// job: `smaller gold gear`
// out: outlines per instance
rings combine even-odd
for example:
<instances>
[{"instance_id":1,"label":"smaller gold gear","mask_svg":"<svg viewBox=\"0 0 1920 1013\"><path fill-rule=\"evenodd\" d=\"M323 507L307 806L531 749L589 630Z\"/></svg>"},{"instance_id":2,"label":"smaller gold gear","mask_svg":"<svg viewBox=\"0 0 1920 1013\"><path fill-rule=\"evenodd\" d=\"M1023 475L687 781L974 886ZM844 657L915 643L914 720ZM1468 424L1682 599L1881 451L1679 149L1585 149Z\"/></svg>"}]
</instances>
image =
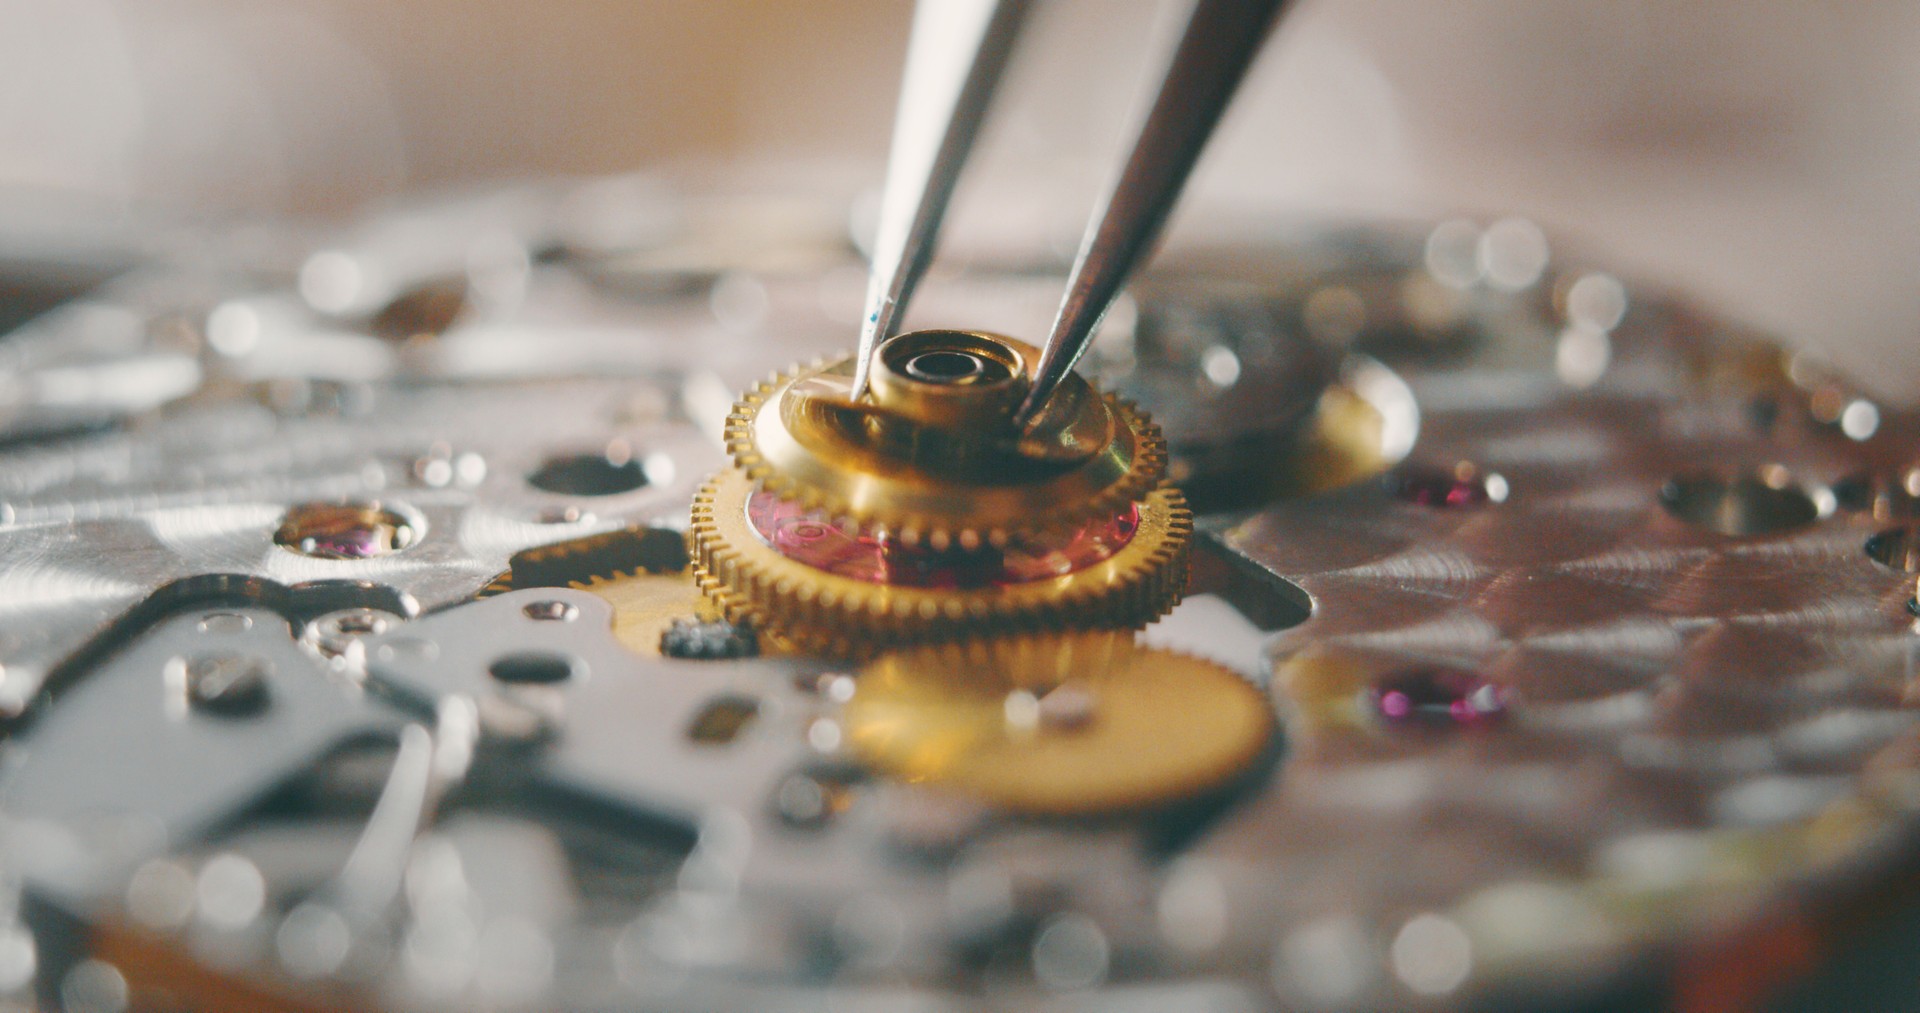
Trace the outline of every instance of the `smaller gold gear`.
<instances>
[{"instance_id":1,"label":"smaller gold gear","mask_svg":"<svg viewBox=\"0 0 1920 1013\"><path fill-rule=\"evenodd\" d=\"M613 632L616 639L635 653L650 657L660 656L663 637L676 621L718 619L716 607L702 593L687 573L660 574L639 570L589 578L569 585L576 589L590 592L607 601L613 608Z\"/></svg>"},{"instance_id":2,"label":"smaller gold gear","mask_svg":"<svg viewBox=\"0 0 1920 1013\"><path fill-rule=\"evenodd\" d=\"M863 669L842 715L848 746L868 765L900 780L943 786L1024 815L1080 816L1160 806L1223 787L1256 763L1271 743L1276 721L1263 693L1231 670L1190 656L1138 645L1127 632L993 640L917 648L883 656Z\"/></svg>"},{"instance_id":3,"label":"smaller gold gear","mask_svg":"<svg viewBox=\"0 0 1920 1013\"><path fill-rule=\"evenodd\" d=\"M747 392L728 418L725 442L739 469L769 490L815 510L884 528L903 543L935 546L1000 544L1017 535L1056 530L1114 514L1158 486L1166 471L1167 451L1163 435L1147 416L1125 401L1098 392L1076 374L1057 387L1042 418L1022 431L1010 419L1025 394L1039 350L1016 340L983 332L921 331L898 335L875 350L869 398L851 399L855 359L848 356L778 375Z\"/></svg>"},{"instance_id":4,"label":"smaller gold gear","mask_svg":"<svg viewBox=\"0 0 1920 1013\"><path fill-rule=\"evenodd\" d=\"M864 657L892 646L990 634L1140 627L1163 614L1179 600L1187 582L1192 518L1179 491L1167 487L1154 491L1129 512L1132 535L1103 557L1058 575L972 584L936 579L919 585L881 582L830 570L780 552L749 516L750 502L760 491L747 475L731 468L711 478L695 495L690 530L696 579L732 621L750 621L808 651L835 657ZM816 513L797 518L887 566L885 540L862 541ZM1026 544L1017 540L1004 548L954 553L964 567L980 559L999 560L1022 551ZM1049 559L1043 547L1034 558Z\"/></svg>"},{"instance_id":5,"label":"smaller gold gear","mask_svg":"<svg viewBox=\"0 0 1920 1013\"><path fill-rule=\"evenodd\" d=\"M681 625L709 623L723 618L717 603L703 593L689 565L689 549L684 534L666 529L638 527L601 532L523 550L512 557L509 570L496 577L478 594L482 598L535 587L566 587L595 594L613 606L613 634L622 644L639 655L661 657L668 632ZM776 636L748 634L758 655L792 653Z\"/></svg>"}]
</instances>

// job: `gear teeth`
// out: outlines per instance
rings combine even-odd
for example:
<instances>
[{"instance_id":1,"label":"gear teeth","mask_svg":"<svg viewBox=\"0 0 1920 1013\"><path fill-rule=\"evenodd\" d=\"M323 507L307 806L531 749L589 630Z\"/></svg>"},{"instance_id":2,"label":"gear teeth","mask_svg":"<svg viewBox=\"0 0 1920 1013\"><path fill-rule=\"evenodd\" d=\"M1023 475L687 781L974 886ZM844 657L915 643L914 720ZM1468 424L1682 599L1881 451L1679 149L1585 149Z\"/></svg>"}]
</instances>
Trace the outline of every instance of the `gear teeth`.
<instances>
[{"instance_id":1,"label":"gear teeth","mask_svg":"<svg viewBox=\"0 0 1920 1013\"><path fill-rule=\"evenodd\" d=\"M534 587L580 587L611 577L638 573L677 573L687 568L690 548L684 533L667 528L635 526L602 531L520 550L511 557L508 570L496 576L475 596L481 598Z\"/></svg>"},{"instance_id":2,"label":"gear teeth","mask_svg":"<svg viewBox=\"0 0 1920 1013\"><path fill-rule=\"evenodd\" d=\"M738 469L765 490L808 509L850 518L860 524L884 526L908 545L922 545L978 539L1000 548L1019 535L1042 535L1115 513L1146 496L1163 482L1170 458L1166 439L1149 414L1130 401L1109 392L1100 395L1102 403L1133 432L1133 452L1128 471L1101 491L1057 512L1041 514L1021 523L978 527L955 522L951 517L889 510L884 504L857 504L843 500L831 492L783 473L760 452L752 430L756 420L792 382L845 361L847 357L825 357L778 372L744 392L728 415L723 434L724 447Z\"/></svg>"},{"instance_id":3,"label":"gear teeth","mask_svg":"<svg viewBox=\"0 0 1920 1013\"><path fill-rule=\"evenodd\" d=\"M974 591L886 586L829 574L783 556L755 536L745 518L745 502L755 484L743 473L729 470L710 478L696 494L691 514L692 569L699 588L732 621L750 621L812 652L839 657L862 657L892 646L997 634L1136 628L1164 615L1184 595L1189 573L1193 521L1182 494L1167 486L1153 490L1140 505L1142 522L1131 541L1107 560L1062 578Z\"/></svg>"}]
</instances>

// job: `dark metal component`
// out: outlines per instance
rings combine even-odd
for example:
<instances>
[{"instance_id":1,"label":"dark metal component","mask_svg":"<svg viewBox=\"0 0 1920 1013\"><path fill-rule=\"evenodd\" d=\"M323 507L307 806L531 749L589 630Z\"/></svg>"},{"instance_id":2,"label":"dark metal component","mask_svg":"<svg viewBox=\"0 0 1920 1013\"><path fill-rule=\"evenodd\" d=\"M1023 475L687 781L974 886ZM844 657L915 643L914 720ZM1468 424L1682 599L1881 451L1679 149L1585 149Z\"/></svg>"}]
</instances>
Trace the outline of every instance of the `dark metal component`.
<instances>
[{"instance_id":1,"label":"dark metal component","mask_svg":"<svg viewBox=\"0 0 1920 1013\"><path fill-rule=\"evenodd\" d=\"M488 672L499 682L515 685L551 685L568 681L580 674L582 667L575 659L562 653L543 651L518 651L499 657L488 666ZM532 618L540 618L522 610Z\"/></svg>"},{"instance_id":2,"label":"dark metal component","mask_svg":"<svg viewBox=\"0 0 1920 1013\"><path fill-rule=\"evenodd\" d=\"M664 528L643 527L614 530L555 544L523 550L511 557L509 570L511 587L521 590L539 587L562 587L618 573L641 572L660 574L684 572L689 558L684 534Z\"/></svg>"},{"instance_id":3,"label":"dark metal component","mask_svg":"<svg viewBox=\"0 0 1920 1013\"><path fill-rule=\"evenodd\" d=\"M537 489L566 495L589 496L607 496L634 491L648 485L648 477L641 461L630 456L614 457L604 453L559 456L550 458L528 476L526 481Z\"/></svg>"},{"instance_id":4,"label":"dark metal component","mask_svg":"<svg viewBox=\"0 0 1920 1013\"><path fill-rule=\"evenodd\" d=\"M661 637L660 650L667 657L697 660L713 660L754 657L759 654L758 636L751 625L720 620L687 619L675 619Z\"/></svg>"}]
</instances>

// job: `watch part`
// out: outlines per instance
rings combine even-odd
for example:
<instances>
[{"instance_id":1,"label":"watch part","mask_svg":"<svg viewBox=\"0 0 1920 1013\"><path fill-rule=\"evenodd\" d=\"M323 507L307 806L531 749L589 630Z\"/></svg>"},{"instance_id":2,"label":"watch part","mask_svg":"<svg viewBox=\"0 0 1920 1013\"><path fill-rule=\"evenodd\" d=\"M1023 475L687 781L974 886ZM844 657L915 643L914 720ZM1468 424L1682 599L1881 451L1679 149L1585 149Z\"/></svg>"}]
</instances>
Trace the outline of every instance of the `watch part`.
<instances>
[{"instance_id":1,"label":"watch part","mask_svg":"<svg viewBox=\"0 0 1920 1013\"><path fill-rule=\"evenodd\" d=\"M1274 735L1272 710L1260 690L1232 670L1193 657L1136 644L1129 632L986 640L909 649L886 654L863 668L843 714L847 740L856 755L893 778L968 795L995 807L1034 816L1077 816L1145 808L1186 800L1220 787L1254 765Z\"/></svg>"},{"instance_id":2,"label":"watch part","mask_svg":"<svg viewBox=\"0 0 1920 1013\"><path fill-rule=\"evenodd\" d=\"M1138 627L1164 613L1180 598L1187 580L1192 517L1178 491L1163 487L1117 515L1057 534L1025 536L971 549L904 544L877 529L831 520L824 512L803 510L759 488L743 471L729 468L710 479L695 496L691 532L695 574L701 586L728 618L750 622L808 651L836 657L861 657L891 645L1020 632Z\"/></svg>"},{"instance_id":3,"label":"watch part","mask_svg":"<svg viewBox=\"0 0 1920 1013\"><path fill-rule=\"evenodd\" d=\"M727 419L727 446L740 470L768 490L808 507L885 529L891 538L939 548L1002 544L1015 535L1056 530L1117 513L1155 488L1166 471L1165 443L1156 426L1128 403L1099 393L1077 375L1061 384L1042 423L1019 431L1011 422L1039 352L1023 342L980 332L922 331L899 335L876 348L870 398L850 401L854 362L846 356L782 374L749 390Z\"/></svg>"},{"instance_id":4,"label":"watch part","mask_svg":"<svg viewBox=\"0 0 1920 1013\"><path fill-rule=\"evenodd\" d=\"M1233 467L1318 476L1196 524L1205 591L1139 636L1274 671L1222 696L1278 710L1261 747L1220 758L1165 705L1125 752L1107 748L1089 661L992 694L985 657L936 684L787 651L777 631L755 624L756 658L698 597L681 522L698 479L727 463L715 437L735 393L768 366L840 346L858 323L861 264L846 251L776 267L765 229L740 241L741 257L623 261L617 287L585 253L476 258L475 236L503 231L471 206L435 216L403 213L273 268L315 283L298 293L259 272L109 285L66 321L144 323L155 341L182 323L206 382L125 426L0 446L0 698L23 713L0 745L0 1008L661 1009L1293 1009L1900 1008L1910 991L1887 913L1911 911L1920 757L1913 608L1919 418L1652 290L1570 263L1527 222L1447 222L1376 246L1312 234L1225 262L1276 315L1185 279L1135 289L1144 318L1160 300L1216 307L1230 325L1155 326L1140 356L1208 365L1180 334L1229 347L1256 388L1255 352L1297 324L1338 360L1291 437L1229 410L1196 431L1090 359L1088 377L1143 402L1178 446L1230 445L1240 421L1268 441ZM765 594L796 629L835 631L865 651L930 621L796 604L832 577L865 594L965 601L985 584L1061 561L1072 571L1008 586L1066 588L1138 545L1153 495L1050 529L936 546L760 489L734 470L728 523L804 575ZM915 304L926 323L1038 334L1057 303L1057 281L977 263ZM478 264L520 266L470 274L467 306L395 343L365 333L373 314L423 281ZM1064 760L1024 773L1051 793L976 768L1030 728ZM554 246L553 205L572 185L513 195L525 252ZM646 252L675 203L631 185L626 248ZM1217 764L1169 789L1160 748ZM934 358L911 371L959 387L975 367ZM513 592L471 602L476 586L511 565ZM1314 425L1347 448L1315 458ZM965 755L905 748L967 739Z\"/></svg>"}]
</instances>

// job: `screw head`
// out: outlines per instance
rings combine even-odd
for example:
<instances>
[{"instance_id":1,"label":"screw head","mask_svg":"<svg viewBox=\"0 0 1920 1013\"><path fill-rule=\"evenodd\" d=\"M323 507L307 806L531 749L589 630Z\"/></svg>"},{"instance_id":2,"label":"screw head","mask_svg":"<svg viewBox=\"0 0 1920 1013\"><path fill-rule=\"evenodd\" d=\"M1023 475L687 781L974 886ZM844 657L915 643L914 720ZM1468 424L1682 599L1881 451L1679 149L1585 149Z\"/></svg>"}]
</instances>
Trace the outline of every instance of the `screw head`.
<instances>
[{"instance_id":1,"label":"screw head","mask_svg":"<svg viewBox=\"0 0 1920 1013\"><path fill-rule=\"evenodd\" d=\"M350 608L326 614L313 620L304 632L304 639L324 656L331 659L348 656L357 649L358 642L362 637L379 635L388 631L400 618L382 610L367 608Z\"/></svg>"}]
</instances>

